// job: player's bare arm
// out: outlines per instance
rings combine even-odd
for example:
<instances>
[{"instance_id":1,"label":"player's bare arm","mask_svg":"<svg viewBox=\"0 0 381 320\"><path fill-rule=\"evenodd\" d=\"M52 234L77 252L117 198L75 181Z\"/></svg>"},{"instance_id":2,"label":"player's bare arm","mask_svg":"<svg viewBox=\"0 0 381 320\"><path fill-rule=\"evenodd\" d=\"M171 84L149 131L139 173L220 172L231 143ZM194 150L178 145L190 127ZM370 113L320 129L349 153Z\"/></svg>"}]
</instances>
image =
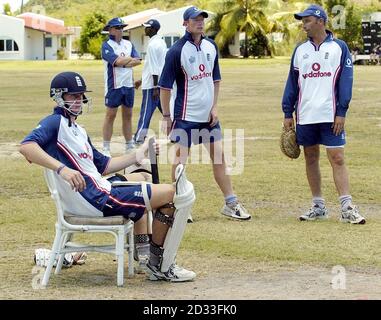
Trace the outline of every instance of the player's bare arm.
<instances>
[{"instance_id":1,"label":"player's bare arm","mask_svg":"<svg viewBox=\"0 0 381 320\"><path fill-rule=\"evenodd\" d=\"M85 180L80 172L67 167L44 151L37 143L31 142L20 146L19 151L29 162L34 163L57 172L58 169L61 168L58 173L64 180L68 182L73 190L78 191L83 191L86 186Z\"/></svg>"},{"instance_id":2,"label":"player's bare arm","mask_svg":"<svg viewBox=\"0 0 381 320\"><path fill-rule=\"evenodd\" d=\"M134 59L130 56L126 57L119 56L116 60L114 64L114 65L118 67L122 67L125 66L133 60Z\"/></svg>"},{"instance_id":3,"label":"player's bare arm","mask_svg":"<svg viewBox=\"0 0 381 320\"><path fill-rule=\"evenodd\" d=\"M337 136L344 130L345 121L345 117L337 116L336 116L334 121L333 126L332 124L334 134Z\"/></svg>"},{"instance_id":4,"label":"player's bare arm","mask_svg":"<svg viewBox=\"0 0 381 320\"><path fill-rule=\"evenodd\" d=\"M219 81L215 81L217 82L214 82L214 99L212 108L210 113L209 120L210 124L212 127L216 125L218 122L217 107L219 91L220 86L220 82Z\"/></svg>"},{"instance_id":5,"label":"player's bare arm","mask_svg":"<svg viewBox=\"0 0 381 320\"><path fill-rule=\"evenodd\" d=\"M288 131L292 129L293 127L294 129L294 119L292 118L284 118L283 125L286 131Z\"/></svg>"},{"instance_id":6,"label":"player's bare arm","mask_svg":"<svg viewBox=\"0 0 381 320\"><path fill-rule=\"evenodd\" d=\"M169 90L164 89L160 90L160 99L163 112L162 127L162 131L167 135L169 135L172 124L172 121L170 117L170 105L171 91Z\"/></svg>"},{"instance_id":7,"label":"player's bare arm","mask_svg":"<svg viewBox=\"0 0 381 320\"><path fill-rule=\"evenodd\" d=\"M106 171L102 175L106 175L117 172L125 168L134 164L139 163L148 156L148 145L149 139L145 139L145 141L135 152L127 154L117 157L113 157L110 161ZM154 144L155 150L158 155L159 152L159 146L158 144Z\"/></svg>"}]
</instances>

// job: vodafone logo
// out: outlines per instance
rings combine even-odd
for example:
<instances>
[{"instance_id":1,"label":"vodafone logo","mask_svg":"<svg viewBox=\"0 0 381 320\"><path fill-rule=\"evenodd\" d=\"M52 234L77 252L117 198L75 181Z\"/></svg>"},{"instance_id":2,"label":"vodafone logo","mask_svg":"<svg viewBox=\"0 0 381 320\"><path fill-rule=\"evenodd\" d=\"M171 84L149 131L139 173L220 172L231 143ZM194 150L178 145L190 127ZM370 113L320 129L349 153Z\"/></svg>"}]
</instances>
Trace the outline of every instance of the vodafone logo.
<instances>
[{"instance_id":1,"label":"vodafone logo","mask_svg":"<svg viewBox=\"0 0 381 320\"><path fill-rule=\"evenodd\" d=\"M319 71L321 67L319 63L314 63L312 66L313 71Z\"/></svg>"},{"instance_id":2,"label":"vodafone logo","mask_svg":"<svg viewBox=\"0 0 381 320\"><path fill-rule=\"evenodd\" d=\"M314 70L308 73L302 74L303 79L312 78L329 77L333 76L331 72L320 72L321 66L319 63L313 63L311 69Z\"/></svg>"},{"instance_id":3,"label":"vodafone logo","mask_svg":"<svg viewBox=\"0 0 381 320\"><path fill-rule=\"evenodd\" d=\"M211 77L212 75L212 73L210 72L205 72L206 67L205 66L204 64L200 64L199 67L200 73L197 75L192 76L191 79L192 80L201 80L205 78Z\"/></svg>"}]
</instances>

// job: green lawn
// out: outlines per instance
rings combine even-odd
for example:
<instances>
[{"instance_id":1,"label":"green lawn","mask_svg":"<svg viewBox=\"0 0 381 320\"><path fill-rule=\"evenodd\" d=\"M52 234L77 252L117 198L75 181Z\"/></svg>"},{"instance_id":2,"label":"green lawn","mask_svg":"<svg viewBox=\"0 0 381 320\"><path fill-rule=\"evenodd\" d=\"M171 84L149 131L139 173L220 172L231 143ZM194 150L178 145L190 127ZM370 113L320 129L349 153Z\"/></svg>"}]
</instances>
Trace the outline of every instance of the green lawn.
<instances>
[{"instance_id":1,"label":"green lawn","mask_svg":"<svg viewBox=\"0 0 381 320\"><path fill-rule=\"evenodd\" d=\"M244 174L232 176L235 191L253 214L251 222L232 221L218 214L224 200L214 181L210 164L194 164L187 167L188 176L195 186L197 199L193 211L195 223L188 226L178 257L179 261L186 256L187 267L199 272L197 259L226 259L231 266L244 264L248 268L264 263L273 266L288 264L298 266L304 265L361 267L381 269L381 183L381 93L380 88L381 66L355 66L355 82L352 101L346 124L347 133L346 160L350 174L352 195L368 221L362 226L339 224L339 206L330 168L323 149L321 162L324 194L330 210L329 221L313 223L299 223L296 218L310 205L310 194L306 180L303 157L292 161L281 154L278 143L282 122L280 103L289 66L289 58L259 60L221 60L222 78L219 103L219 116L224 129L244 129ZM6 288L7 298L22 290L32 297L36 293L30 288L33 252L35 248L51 246L54 235L54 206L47 192L40 167L29 164L15 153L15 143L19 143L26 134L35 127L40 119L52 111L53 104L49 96L49 82L56 73L67 70L78 71L85 77L93 99L92 113L82 115L79 119L99 148L104 111L103 100L103 66L101 61L64 61L60 62L0 62L0 147L0 247L0 297ZM102 263L104 271L114 276L115 269L106 254L96 258ZM141 91L136 93L133 124L135 129L141 102ZM169 165L160 164L160 174L163 182L170 182ZM90 260L83 268L70 270L70 274L95 270ZM78 278L73 277L59 286L74 287ZM152 120L152 129L158 132L159 118L157 113ZM120 115L114 129L114 136L120 139ZM65 280L52 276L51 285ZM135 79L140 78L142 67L135 70ZM115 285L112 278L109 285Z\"/></svg>"}]
</instances>

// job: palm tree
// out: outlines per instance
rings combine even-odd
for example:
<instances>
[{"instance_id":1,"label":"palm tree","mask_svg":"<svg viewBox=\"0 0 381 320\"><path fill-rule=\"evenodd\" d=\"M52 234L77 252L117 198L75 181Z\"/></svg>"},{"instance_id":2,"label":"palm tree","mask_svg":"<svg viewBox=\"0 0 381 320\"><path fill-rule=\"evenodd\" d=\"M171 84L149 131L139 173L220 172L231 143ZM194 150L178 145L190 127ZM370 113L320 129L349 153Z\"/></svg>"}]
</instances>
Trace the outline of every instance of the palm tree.
<instances>
[{"instance_id":1,"label":"palm tree","mask_svg":"<svg viewBox=\"0 0 381 320\"><path fill-rule=\"evenodd\" d=\"M216 14L207 26L207 32L216 32L215 41L220 48L226 48L237 32L243 32L245 36L244 41L244 56L246 59L249 55L249 40L257 37L265 40L266 50L271 53L272 49L271 43L268 39L268 35L274 32L282 32L287 40L289 33L288 24L293 13L290 11L283 11L286 4L281 0L224 0L220 6L216 7Z\"/></svg>"},{"instance_id":2,"label":"palm tree","mask_svg":"<svg viewBox=\"0 0 381 320\"><path fill-rule=\"evenodd\" d=\"M225 0L222 5L219 12L213 20L207 30L213 30L218 31L214 41L221 47L223 47L233 38L237 31L245 33L244 50L244 57L248 57L248 38L258 32L266 35L266 31L268 22L264 13L264 9L268 3L268 0L239 0L235 1L229 0Z\"/></svg>"}]
</instances>

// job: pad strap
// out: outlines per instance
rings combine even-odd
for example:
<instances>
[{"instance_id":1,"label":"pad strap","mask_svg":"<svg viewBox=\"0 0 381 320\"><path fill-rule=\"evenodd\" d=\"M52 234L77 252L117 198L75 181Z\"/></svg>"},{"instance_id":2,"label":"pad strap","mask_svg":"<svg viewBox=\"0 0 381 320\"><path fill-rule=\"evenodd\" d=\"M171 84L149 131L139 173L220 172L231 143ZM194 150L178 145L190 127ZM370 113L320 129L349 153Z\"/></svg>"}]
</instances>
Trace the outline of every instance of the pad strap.
<instances>
[{"instance_id":1,"label":"pad strap","mask_svg":"<svg viewBox=\"0 0 381 320\"><path fill-rule=\"evenodd\" d=\"M154 217L160 222L169 226L170 227L172 227L174 221L174 217L173 216L169 216L165 214L163 214L159 209L157 210L156 211Z\"/></svg>"},{"instance_id":2,"label":"pad strap","mask_svg":"<svg viewBox=\"0 0 381 320\"><path fill-rule=\"evenodd\" d=\"M159 208L176 208L173 202L170 202L166 204Z\"/></svg>"},{"instance_id":3,"label":"pad strap","mask_svg":"<svg viewBox=\"0 0 381 320\"><path fill-rule=\"evenodd\" d=\"M150 200L148 194L147 187L147 183L145 182L141 182L141 186L143 195L143 197L147 211L152 211L152 206L151 208Z\"/></svg>"}]
</instances>

